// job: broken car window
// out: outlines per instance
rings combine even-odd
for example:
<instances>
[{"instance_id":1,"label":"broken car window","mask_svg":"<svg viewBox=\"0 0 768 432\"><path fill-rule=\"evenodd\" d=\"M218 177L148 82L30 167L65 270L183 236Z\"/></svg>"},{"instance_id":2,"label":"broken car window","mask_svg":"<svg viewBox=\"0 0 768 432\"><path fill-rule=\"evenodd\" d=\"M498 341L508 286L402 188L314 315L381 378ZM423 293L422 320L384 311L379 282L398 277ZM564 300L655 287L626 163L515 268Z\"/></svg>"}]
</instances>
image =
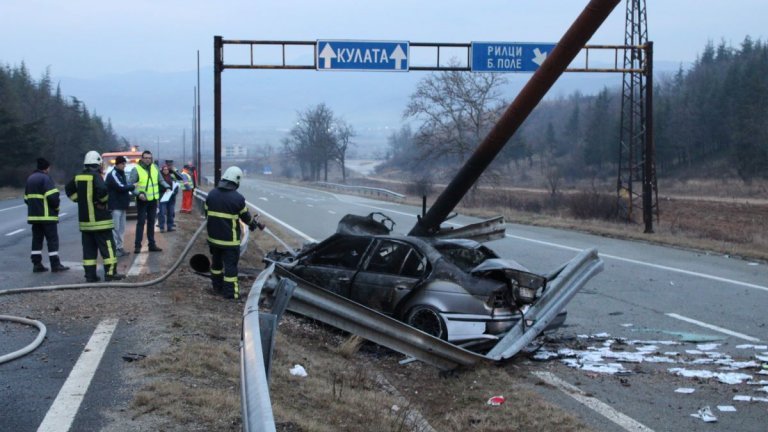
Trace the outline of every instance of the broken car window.
<instances>
[{"instance_id":1,"label":"broken car window","mask_svg":"<svg viewBox=\"0 0 768 432\"><path fill-rule=\"evenodd\" d=\"M355 270L358 266L362 257L370 242L370 239L365 237L350 237L346 238L342 238L330 243L307 258L307 264L314 265L338 267L342 267Z\"/></svg>"}]
</instances>

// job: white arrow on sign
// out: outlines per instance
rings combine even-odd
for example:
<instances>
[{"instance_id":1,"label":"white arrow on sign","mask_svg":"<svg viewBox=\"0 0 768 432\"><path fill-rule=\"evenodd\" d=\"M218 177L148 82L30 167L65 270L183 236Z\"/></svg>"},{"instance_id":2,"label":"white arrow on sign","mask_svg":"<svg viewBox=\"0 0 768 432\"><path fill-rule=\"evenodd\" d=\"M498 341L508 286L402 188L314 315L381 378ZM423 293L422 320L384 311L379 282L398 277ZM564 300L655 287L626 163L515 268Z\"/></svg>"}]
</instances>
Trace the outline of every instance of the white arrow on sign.
<instances>
[{"instance_id":1,"label":"white arrow on sign","mask_svg":"<svg viewBox=\"0 0 768 432\"><path fill-rule=\"evenodd\" d=\"M328 42L322 50L318 57L324 60L323 68L330 69L331 65L332 59L337 58L337 56L332 48Z\"/></svg>"},{"instance_id":2,"label":"white arrow on sign","mask_svg":"<svg viewBox=\"0 0 768 432\"><path fill-rule=\"evenodd\" d=\"M395 60L395 68L396 70L400 70L402 66L402 61L407 59L407 57L405 53L402 49L400 45L398 44L393 52L390 56L390 58Z\"/></svg>"},{"instance_id":3,"label":"white arrow on sign","mask_svg":"<svg viewBox=\"0 0 768 432\"><path fill-rule=\"evenodd\" d=\"M535 55L534 59L532 59L533 62L539 66L545 61L547 56L547 52L541 52L538 47L534 49L534 55Z\"/></svg>"}]
</instances>

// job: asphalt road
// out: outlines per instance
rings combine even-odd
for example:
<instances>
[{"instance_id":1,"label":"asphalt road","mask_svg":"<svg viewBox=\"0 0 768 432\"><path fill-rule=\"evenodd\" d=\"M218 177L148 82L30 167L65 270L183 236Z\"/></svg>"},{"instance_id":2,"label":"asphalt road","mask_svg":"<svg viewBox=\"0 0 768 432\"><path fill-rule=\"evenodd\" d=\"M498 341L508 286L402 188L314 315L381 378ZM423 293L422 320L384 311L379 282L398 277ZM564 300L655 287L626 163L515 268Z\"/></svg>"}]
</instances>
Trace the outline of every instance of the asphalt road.
<instances>
[{"instance_id":1,"label":"asphalt road","mask_svg":"<svg viewBox=\"0 0 768 432\"><path fill-rule=\"evenodd\" d=\"M700 348L694 343L680 343L680 336L716 339L716 351L739 360L749 360L755 353L739 345L765 344L768 339L768 319L764 313L768 298L768 268L763 264L727 257L558 230L508 224L506 238L488 244L504 257L512 258L536 272L550 272L584 248L596 247L605 261L605 269L570 303L567 333L577 335L609 334L597 339L584 339L581 345L596 348L612 337L650 341L673 341L679 345L658 347L659 352L677 351L680 356L702 356L685 353ZM736 385L673 376L668 367L690 367L682 364L623 364L629 373L621 375L598 373L570 368L555 360L539 364L536 368L583 390L585 395L559 390L558 385L541 386L542 394L581 417L598 430L638 430L634 422L651 430L718 430L765 431L766 402L749 403L731 400L736 393L768 397L768 392L761 393ZM41 348L22 359L1 365L0 431L36 430L91 336L100 323L88 321L75 325L52 317L48 338ZM414 225L419 208L263 181L245 180L240 190L261 213L274 218L288 230L307 241L321 240L335 231L338 220L347 213L364 214L380 211L396 220L395 232L406 233ZM62 259L74 269L63 274L32 274L29 258L30 231L23 217L26 210L21 202L12 200L0 202L0 250L8 265L0 277L0 288L82 282L79 238L74 205L64 200L60 228ZM95 430L105 422L98 412L119 399L117 370L122 346L133 337L118 323L94 378L97 384L90 387L71 430ZM35 336L33 331L2 323L0 336L14 349ZM689 415L708 405L719 420L713 426ZM459 225L475 222L474 218L458 216L448 222ZM718 412L717 405L733 405L737 412ZM674 393L679 386L695 388L692 394ZM768 378L751 370L735 371L751 373L755 380ZM133 255L120 263L126 267L134 261Z\"/></svg>"},{"instance_id":2,"label":"asphalt road","mask_svg":"<svg viewBox=\"0 0 768 432\"><path fill-rule=\"evenodd\" d=\"M583 339L580 344L597 351L607 339L618 337L648 345L653 341L676 345L655 344L658 355L669 354L675 363L624 363L624 374L602 374L571 368L555 361L540 364L543 369L580 388L611 408L652 430L695 430L714 427L689 415L708 405L719 421L713 426L719 430L764 431L767 402L733 402L734 395L768 396L759 386L736 385L676 376L667 370L671 368L695 369L726 373L720 364L693 365L687 362L731 358L747 362L768 349L747 348L743 345L764 345L768 339L768 268L765 264L723 256L560 230L508 224L505 238L487 244L505 258L512 258L534 271L546 273L572 258L581 249L596 247L605 262L605 268L570 304L566 333L574 335L607 334L595 339ZM412 227L421 208L263 181L246 180L241 188L249 201L264 213L279 219L308 241L323 239L335 231L338 220L347 213L364 214L380 211L396 220L395 232L407 233ZM546 390L547 396L582 416L589 423L601 430L633 430L637 425L631 422L609 421L563 391ZM757 375L757 367L732 371L751 375L754 381L768 380L768 375ZM458 226L478 221L474 218L458 216L448 222ZM736 412L720 412L716 406L734 405ZM694 388L691 394L675 393L681 387ZM684 340L716 343L714 347ZM636 348L618 347L622 351Z\"/></svg>"},{"instance_id":3,"label":"asphalt road","mask_svg":"<svg viewBox=\"0 0 768 432\"><path fill-rule=\"evenodd\" d=\"M0 432L17 432L43 430L54 431L66 431L62 425L71 424L70 431L98 430L109 421L102 414L112 407L126 405L132 395L124 393L120 375L123 353L140 351L136 341L140 339L132 326L118 321L106 339L102 328L103 320L87 316L68 316L65 305L51 305L51 313L46 316L27 317L44 322L48 333L41 346L28 355L0 365ZM60 239L60 254L63 264L72 267L69 271L58 273L33 273L30 257L31 230L26 221L27 209L22 199L0 201L0 254L3 258L3 270L0 274L0 291L15 288L84 283L81 237L78 227L76 205L65 198L61 205L58 231ZM23 348L33 341L38 333L37 329L13 322L0 321L0 356ZM70 377L83 375L83 368L73 372L74 367L98 349L89 342L100 338L103 343L103 355L93 367L93 375L86 390L76 386L62 392L62 388ZM141 273L160 273L160 257L146 253L146 240L144 240L144 252L138 256L133 254L119 259L118 272L125 273L132 269ZM48 417L48 427L41 428L57 397L66 393L75 396L84 394L79 409L72 409L72 401L65 398L56 406L64 408ZM132 251L136 220L128 220L125 237L126 249ZM19 316L18 311L7 309L4 297L0 295L0 315ZM162 235L156 234L158 245L163 248L166 242ZM43 264L49 266L47 253L44 252ZM83 297L88 297L88 290L83 290ZM59 313L57 306L64 308Z\"/></svg>"}]
</instances>

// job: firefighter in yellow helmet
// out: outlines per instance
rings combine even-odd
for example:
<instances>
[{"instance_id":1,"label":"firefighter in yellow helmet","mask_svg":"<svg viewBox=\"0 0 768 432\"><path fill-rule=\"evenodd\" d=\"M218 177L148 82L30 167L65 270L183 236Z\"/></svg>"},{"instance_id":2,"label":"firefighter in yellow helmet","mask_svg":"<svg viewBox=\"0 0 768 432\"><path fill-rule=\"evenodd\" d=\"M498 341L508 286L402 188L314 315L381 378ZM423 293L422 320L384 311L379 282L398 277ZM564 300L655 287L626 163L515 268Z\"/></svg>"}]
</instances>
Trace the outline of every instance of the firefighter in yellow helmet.
<instances>
[{"instance_id":1,"label":"firefighter in yellow helmet","mask_svg":"<svg viewBox=\"0 0 768 432\"><path fill-rule=\"evenodd\" d=\"M114 226L111 213L107 206L108 200L108 190L101 175L102 159L99 153L95 151L89 151L84 158L84 170L73 178L65 187L65 192L70 199L78 204L78 217L83 249L83 265L87 282L98 282L100 279L96 272L98 254L101 254L104 267L104 280L111 281L123 279L125 276L116 272L117 261L116 252L112 231Z\"/></svg>"},{"instance_id":2,"label":"firefighter in yellow helmet","mask_svg":"<svg viewBox=\"0 0 768 432\"><path fill-rule=\"evenodd\" d=\"M225 171L217 187L208 194L205 204L205 210L207 217L208 245L212 256L211 265L212 284L214 291L229 299L238 299L240 294L238 279L238 268L241 234L240 223L241 219L252 231L258 228L262 230L266 227L256 219L258 215L252 216L246 206L244 197L237 191L243 174L239 167L233 166Z\"/></svg>"}]
</instances>

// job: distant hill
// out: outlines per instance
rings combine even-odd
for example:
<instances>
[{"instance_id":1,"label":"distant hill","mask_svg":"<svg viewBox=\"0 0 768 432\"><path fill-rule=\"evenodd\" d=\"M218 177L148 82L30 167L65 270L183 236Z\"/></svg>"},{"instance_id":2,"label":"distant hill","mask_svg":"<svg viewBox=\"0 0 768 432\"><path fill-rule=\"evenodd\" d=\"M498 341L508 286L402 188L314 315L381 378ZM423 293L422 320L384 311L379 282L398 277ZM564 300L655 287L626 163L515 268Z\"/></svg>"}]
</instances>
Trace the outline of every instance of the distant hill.
<instances>
[{"instance_id":1,"label":"distant hill","mask_svg":"<svg viewBox=\"0 0 768 432\"><path fill-rule=\"evenodd\" d=\"M363 156L370 156L378 148L386 145L386 137L402 125L402 113L410 95L427 72L394 73L322 72L313 71L225 70L222 76L223 97L223 136L228 143L250 146L268 144L279 146L284 133L295 122L297 112L324 102L339 116L351 123L357 131L357 151ZM172 151L180 151L182 131L186 128L189 144L197 72L193 70L171 73L140 71L88 79L64 77L59 80L64 95L73 95L87 104L90 109L111 120L116 132L133 142L150 147L158 141ZM620 87L621 74L606 74L566 73L551 91L547 98L565 97L576 91L586 94L595 94L604 87ZM213 69L207 68L200 70L203 141L212 141L213 109ZM512 100L532 74L509 74L508 99ZM654 69L660 74L677 71L679 64L657 63Z\"/></svg>"}]
</instances>

